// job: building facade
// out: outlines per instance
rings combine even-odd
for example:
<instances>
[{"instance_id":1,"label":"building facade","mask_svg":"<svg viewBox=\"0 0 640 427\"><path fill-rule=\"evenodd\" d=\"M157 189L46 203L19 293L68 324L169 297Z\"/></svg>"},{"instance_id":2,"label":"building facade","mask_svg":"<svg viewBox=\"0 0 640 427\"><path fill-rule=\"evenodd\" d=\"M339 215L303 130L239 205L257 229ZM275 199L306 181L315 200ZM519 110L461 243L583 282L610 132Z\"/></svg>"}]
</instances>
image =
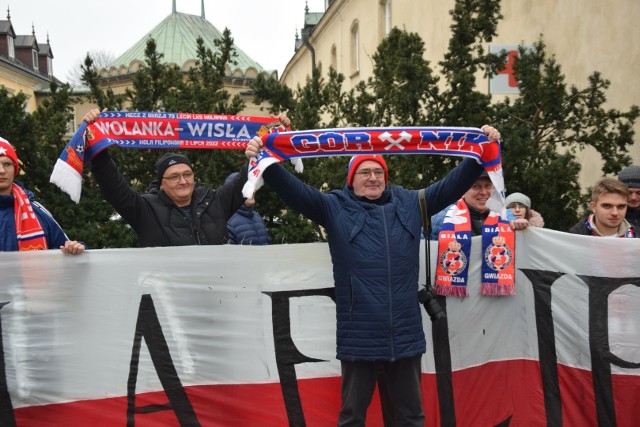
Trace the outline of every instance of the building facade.
<instances>
[{"instance_id":1,"label":"building facade","mask_svg":"<svg viewBox=\"0 0 640 427\"><path fill-rule=\"evenodd\" d=\"M0 85L6 89L10 94L16 95L21 92L26 96L24 108L27 113L35 111L40 102L49 96L49 86L54 79L52 66L53 54L48 38L46 43L38 43L33 26L31 34L25 35L16 34L11 19L9 11L5 20L0 20Z\"/></svg>"},{"instance_id":2,"label":"building facade","mask_svg":"<svg viewBox=\"0 0 640 427\"><path fill-rule=\"evenodd\" d=\"M633 0L621 0L611 3L594 0L521 0L502 2L501 11L504 18L498 23L498 36L494 38L492 45L531 45L542 36L549 55L553 55L561 66L567 83L582 88L588 85L588 76L597 70L612 83L607 92L608 100L607 107L628 110L631 106L640 104L640 81L635 74L640 67L640 52L636 47L640 41L640 29L635 22L640 14L640 2ZM280 81L292 88L302 85L311 73L313 58L325 77L330 65L346 77L343 89L348 90L372 75L373 67L372 55L391 28L396 27L419 34L425 43L425 58L437 69L437 64L447 51L452 21L449 13L456 0L327 0L320 20L315 14L307 13L301 40L296 41L298 48L283 72ZM581 182L590 186L599 176L590 176L599 171L599 161L596 152L586 150L578 155L583 164ZM630 151L635 164L640 162L640 144L636 142ZM489 81L480 77L478 81L479 89L484 85L489 94ZM505 92L491 94L496 102L505 98ZM636 135L640 135L640 124L635 124Z\"/></svg>"}]
</instances>

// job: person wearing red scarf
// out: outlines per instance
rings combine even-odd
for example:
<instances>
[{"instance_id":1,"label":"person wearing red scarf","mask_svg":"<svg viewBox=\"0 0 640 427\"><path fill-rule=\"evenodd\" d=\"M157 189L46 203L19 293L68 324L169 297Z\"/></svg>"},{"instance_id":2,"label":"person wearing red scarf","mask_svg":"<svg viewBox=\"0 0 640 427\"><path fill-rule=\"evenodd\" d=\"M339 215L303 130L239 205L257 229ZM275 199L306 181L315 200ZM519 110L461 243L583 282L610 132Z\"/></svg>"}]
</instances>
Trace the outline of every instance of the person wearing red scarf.
<instances>
[{"instance_id":1,"label":"person wearing red scarf","mask_svg":"<svg viewBox=\"0 0 640 427\"><path fill-rule=\"evenodd\" d=\"M69 240L65 233L52 216L44 207L35 201L33 193L25 188L23 184L15 179L19 172L19 162L15 150L7 140L0 138L0 229L4 230L0 238L0 251L17 251L40 250L59 248L63 253L77 255L85 251L85 245L80 242Z\"/></svg>"}]
</instances>

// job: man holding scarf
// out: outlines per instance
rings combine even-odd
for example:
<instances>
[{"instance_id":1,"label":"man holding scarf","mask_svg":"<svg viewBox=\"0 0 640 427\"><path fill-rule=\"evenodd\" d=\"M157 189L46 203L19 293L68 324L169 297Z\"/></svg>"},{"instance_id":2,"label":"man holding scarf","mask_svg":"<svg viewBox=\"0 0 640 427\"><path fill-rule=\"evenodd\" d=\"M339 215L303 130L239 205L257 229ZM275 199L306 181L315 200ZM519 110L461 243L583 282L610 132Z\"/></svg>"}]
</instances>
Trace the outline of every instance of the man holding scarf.
<instances>
[{"instance_id":1,"label":"man holding scarf","mask_svg":"<svg viewBox=\"0 0 640 427\"><path fill-rule=\"evenodd\" d=\"M41 205L35 201L33 193L25 188L23 184L15 179L19 172L19 162L15 150L7 140L0 138L0 228L2 232L0 240L0 251L20 251L54 249L59 248L65 254L77 255L85 251L85 246L80 242L69 240L65 233L49 212Z\"/></svg>"},{"instance_id":2,"label":"man holding scarf","mask_svg":"<svg viewBox=\"0 0 640 427\"><path fill-rule=\"evenodd\" d=\"M337 332L337 355L342 367L342 402L338 426L365 426L366 412L372 398L380 372L384 372L390 401L397 425L424 426L421 387L421 359L426 347L418 296L419 250L421 238L422 218L418 200L418 190L409 190L398 186L388 187L389 173L386 163L381 155L364 154L353 157L349 163L347 183L343 189L324 193L305 184L279 164L274 164L264 170L263 177L285 203L326 229L332 261L336 300ZM438 211L458 199L484 170L475 160L466 159L447 176L426 188L427 209ZM249 142L246 152L247 157L257 157L262 146L261 138L254 138ZM500 140L499 131L484 125L483 130L490 140Z\"/></svg>"},{"instance_id":3,"label":"man holding scarf","mask_svg":"<svg viewBox=\"0 0 640 427\"><path fill-rule=\"evenodd\" d=\"M218 245L226 243L227 221L245 202L241 189L247 180L247 165L243 166L239 174L218 189L197 185L191 162L186 156L175 153L166 153L155 163L157 179L151 186L148 193L143 195L133 189L119 171L106 149L94 157L91 162L93 174L105 199L136 232L139 247L156 247L198 245ZM93 109L84 116L83 120L90 124L96 121L100 115L100 109Z\"/></svg>"}]
</instances>

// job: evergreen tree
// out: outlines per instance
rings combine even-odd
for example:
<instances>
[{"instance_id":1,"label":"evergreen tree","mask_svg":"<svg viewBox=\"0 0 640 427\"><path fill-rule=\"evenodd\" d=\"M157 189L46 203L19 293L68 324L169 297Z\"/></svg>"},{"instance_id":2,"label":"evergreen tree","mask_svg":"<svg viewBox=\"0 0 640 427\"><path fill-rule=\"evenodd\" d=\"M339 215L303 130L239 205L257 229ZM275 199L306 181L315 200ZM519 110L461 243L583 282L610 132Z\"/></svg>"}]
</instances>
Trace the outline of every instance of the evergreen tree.
<instances>
[{"instance_id":1,"label":"evergreen tree","mask_svg":"<svg viewBox=\"0 0 640 427\"><path fill-rule=\"evenodd\" d=\"M633 142L633 126L639 114L639 107L633 106L626 112L604 108L609 81L603 78L599 72L594 72L589 78L587 87L583 89L567 85L560 66L553 57L547 58L545 43L540 39L530 51L522 46L514 65L515 75L519 83L520 95L512 101L507 98L496 105L497 125L504 137L503 156L504 174L508 192L520 191L530 196L533 208L543 215L547 227L566 231L578 221L589 195L581 192L579 181L580 165L576 157L576 153L589 147L599 154L603 161L602 171L603 175L615 173L631 161L626 150Z\"/></svg>"}]
</instances>

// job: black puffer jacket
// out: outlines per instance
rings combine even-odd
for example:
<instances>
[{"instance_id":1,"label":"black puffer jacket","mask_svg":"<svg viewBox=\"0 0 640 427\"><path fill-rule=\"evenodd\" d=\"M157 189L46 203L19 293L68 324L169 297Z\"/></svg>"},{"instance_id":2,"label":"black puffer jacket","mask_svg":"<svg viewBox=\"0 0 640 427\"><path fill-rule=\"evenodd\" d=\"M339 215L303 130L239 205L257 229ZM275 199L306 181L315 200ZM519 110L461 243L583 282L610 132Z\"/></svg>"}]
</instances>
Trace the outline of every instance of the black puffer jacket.
<instances>
[{"instance_id":1,"label":"black puffer jacket","mask_svg":"<svg viewBox=\"0 0 640 427\"><path fill-rule=\"evenodd\" d=\"M195 185L191 203L192 221L190 221L183 209L179 207L159 188L152 188L149 193L142 195L131 188L105 150L92 159L92 170L104 198L136 232L139 247L202 245L216 245L225 243L227 221L244 202L242 188L247 179L247 164L243 167L239 174L231 181L217 189Z\"/></svg>"}]
</instances>

